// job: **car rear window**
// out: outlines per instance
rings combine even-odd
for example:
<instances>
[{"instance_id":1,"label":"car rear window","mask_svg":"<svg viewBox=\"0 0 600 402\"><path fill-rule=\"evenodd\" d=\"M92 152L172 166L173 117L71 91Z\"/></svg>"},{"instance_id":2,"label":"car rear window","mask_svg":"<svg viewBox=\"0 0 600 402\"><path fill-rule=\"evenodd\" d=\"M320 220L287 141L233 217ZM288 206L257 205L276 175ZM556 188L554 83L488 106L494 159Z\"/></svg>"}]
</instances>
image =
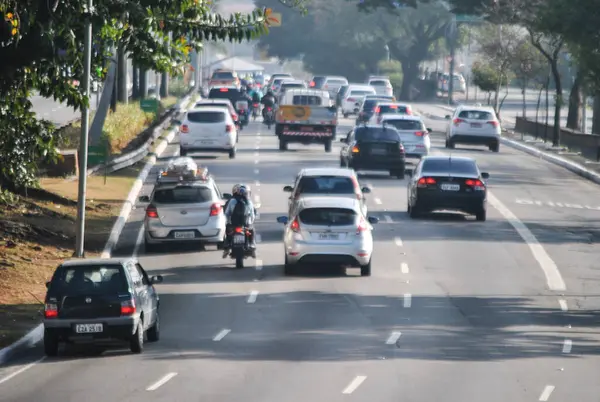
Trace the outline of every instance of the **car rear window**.
<instances>
[{"instance_id":1,"label":"car rear window","mask_svg":"<svg viewBox=\"0 0 600 402\"><path fill-rule=\"evenodd\" d=\"M212 76L212 79L217 80L232 80L235 78L232 72L214 72Z\"/></svg>"},{"instance_id":2,"label":"car rear window","mask_svg":"<svg viewBox=\"0 0 600 402\"><path fill-rule=\"evenodd\" d=\"M191 111L193 112L188 112L187 117L188 121L194 123L221 123L225 121L225 113L216 111Z\"/></svg>"},{"instance_id":3,"label":"car rear window","mask_svg":"<svg viewBox=\"0 0 600 402\"><path fill-rule=\"evenodd\" d=\"M314 77L312 81L314 82L316 88L322 86L326 79L326 77Z\"/></svg>"},{"instance_id":4,"label":"car rear window","mask_svg":"<svg viewBox=\"0 0 600 402\"><path fill-rule=\"evenodd\" d=\"M366 100L363 104L363 110L366 111L370 111L374 110L375 107L379 101L380 100Z\"/></svg>"},{"instance_id":5,"label":"car rear window","mask_svg":"<svg viewBox=\"0 0 600 402\"><path fill-rule=\"evenodd\" d=\"M358 127L355 132L355 137L357 141L389 141L400 142L400 136L398 132L395 128L388 127L384 129L385 128L371 127Z\"/></svg>"},{"instance_id":6,"label":"car rear window","mask_svg":"<svg viewBox=\"0 0 600 402\"><path fill-rule=\"evenodd\" d=\"M309 176L301 178L301 179L298 185L298 194L355 194L355 185L352 179L348 177L332 176Z\"/></svg>"},{"instance_id":7,"label":"car rear window","mask_svg":"<svg viewBox=\"0 0 600 402\"><path fill-rule=\"evenodd\" d=\"M326 81L328 85L346 85L347 83L347 81L346 80L338 79L327 79L327 81Z\"/></svg>"},{"instance_id":8,"label":"car rear window","mask_svg":"<svg viewBox=\"0 0 600 402\"><path fill-rule=\"evenodd\" d=\"M407 114L407 108L406 106L396 105L381 105L380 107L379 114Z\"/></svg>"},{"instance_id":9,"label":"car rear window","mask_svg":"<svg viewBox=\"0 0 600 402\"><path fill-rule=\"evenodd\" d=\"M322 104L322 100L319 96L303 95L294 95L292 100L292 104L295 105L316 105L318 106Z\"/></svg>"},{"instance_id":10,"label":"car rear window","mask_svg":"<svg viewBox=\"0 0 600 402\"><path fill-rule=\"evenodd\" d=\"M300 83L292 83L294 84L283 83L282 86L282 88L286 89L293 88L305 88L305 85Z\"/></svg>"},{"instance_id":11,"label":"car rear window","mask_svg":"<svg viewBox=\"0 0 600 402\"><path fill-rule=\"evenodd\" d=\"M174 204L197 203L204 203L212 200L212 191L208 187L200 186L181 186L176 188L164 189L159 189L154 192L153 202L160 204Z\"/></svg>"},{"instance_id":12,"label":"car rear window","mask_svg":"<svg viewBox=\"0 0 600 402\"><path fill-rule=\"evenodd\" d=\"M388 85L388 81L384 80L371 80L369 83L369 85L380 86L386 86Z\"/></svg>"},{"instance_id":13,"label":"car rear window","mask_svg":"<svg viewBox=\"0 0 600 402\"><path fill-rule=\"evenodd\" d=\"M466 110L460 112L458 117L461 118L465 119L480 120L494 120L494 118L492 114L488 112L484 111L466 111Z\"/></svg>"},{"instance_id":14,"label":"car rear window","mask_svg":"<svg viewBox=\"0 0 600 402\"><path fill-rule=\"evenodd\" d=\"M119 265L111 264L101 265L87 265L62 267L57 270L51 282L50 290L68 294L88 294L92 293L97 294L107 294L127 292L129 286L123 268Z\"/></svg>"},{"instance_id":15,"label":"car rear window","mask_svg":"<svg viewBox=\"0 0 600 402\"><path fill-rule=\"evenodd\" d=\"M214 88L210 90L209 94L209 98L212 99L227 99L231 100L234 99L238 99L240 96L240 91L236 89L232 88Z\"/></svg>"},{"instance_id":16,"label":"car rear window","mask_svg":"<svg viewBox=\"0 0 600 402\"><path fill-rule=\"evenodd\" d=\"M478 175L478 169L474 161L464 160L454 160L450 159L438 159L424 160L421 173L426 174L429 172L434 173L444 172L454 174L461 174Z\"/></svg>"},{"instance_id":17,"label":"car rear window","mask_svg":"<svg viewBox=\"0 0 600 402\"><path fill-rule=\"evenodd\" d=\"M397 120L392 119L388 120L384 120L385 123L394 127L398 130L412 130L416 131L423 130L424 126L422 122L417 120L405 120L395 119Z\"/></svg>"},{"instance_id":18,"label":"car rear window","mask_svg":"<svg viewBox=\"0 0 600 402\"><path fill-rule=\"evenodd\" d=\"M341 208L309 208L301 211L299 215L301 222L310 225L337 226L344 226L353 225L356 221L357 214L354 210Z\"/></svg>"},{"instance_id":19,"label":"car rear window","mask_svg":"<svg viewBox=\"0 0 600 402\"><path fill-rule=\"evenodd\" d=\"M373 91L369 90L351 90L350 92L350 96L362 96L370 94L373 94Z\"/></svg>"}]
</instances>

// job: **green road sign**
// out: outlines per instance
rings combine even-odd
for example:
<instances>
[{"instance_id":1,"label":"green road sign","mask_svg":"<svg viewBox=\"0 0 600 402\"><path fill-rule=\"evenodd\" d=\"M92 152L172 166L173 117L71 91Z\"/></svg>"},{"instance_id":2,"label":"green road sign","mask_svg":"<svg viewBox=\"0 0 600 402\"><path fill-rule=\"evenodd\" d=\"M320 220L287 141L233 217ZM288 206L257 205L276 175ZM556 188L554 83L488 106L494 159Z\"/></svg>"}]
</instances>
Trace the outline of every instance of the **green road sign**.
<instances>
[{"instance_id":1,"label":"green road sign","mask_svg":"<svg viewBox=\"0 0 600 402\"><path fill-rule=\"evenodd\" d=\"M108 148L106 144L101 144L103 145L91 146L88 147L88 164L93 166L105 163L108 156Z\"/></svg>"},{"instance_id":2,"label":"green road sign","mask_svg":"<svg viewBox=\"0 0 600 402\"><path fill-rule=\"evenodd\" d=\"M473 15L459 14L455 15L456 22L469 23L474 23L483 22L484 20L485 19L481 16Z\"/></svg>"},{"instance_id":3,"label":"green road sign","mask_svg":"<svg viewBox=\"0 0 600 402\"><path fill-rule=\"evenodd\" d=\"M149 98L151 99L145 99L141 101L140 106L142 110L148 113L156 113L158 112L159 102L157 99Z\"/></svg>"}]
</instances>

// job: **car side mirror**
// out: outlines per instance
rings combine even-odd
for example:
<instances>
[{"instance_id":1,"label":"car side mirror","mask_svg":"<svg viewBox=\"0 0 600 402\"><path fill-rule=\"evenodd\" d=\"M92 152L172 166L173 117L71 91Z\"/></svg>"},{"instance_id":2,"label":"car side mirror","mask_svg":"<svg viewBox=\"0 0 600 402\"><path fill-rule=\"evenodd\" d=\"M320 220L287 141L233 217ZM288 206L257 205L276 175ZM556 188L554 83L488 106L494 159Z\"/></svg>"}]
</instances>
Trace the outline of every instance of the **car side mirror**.
<instances>
[{"instance_id":1,"label":"car side mirror","mask_svg":"<svg viewBox=\"0 0 600 402\"><path fill-rule=\"evenodd\" d=\"M379 222L379 218L371 216L367 217L368 222L371 224L377 224Z\"/></svg>"},{"instance_id":2,"label":"car side mirror","mask_svg":"<svg viewBox=\"0 0 600 402\"><path fill-rule=\"evenodd\" d=\"M412 169L405 169L405 175L410 176L408 177L412 177L413 173L414 173Z\"/></svg>"},{"instance_id":3,"label":"car side mirror","mask_svg":"<svg viewBox=\"0 0 600 402\"><path fill-rule=\"evenodd\" d=\"M51 283L49 280L47 283L46 281L46 285L45 283L47 289L50 287Z\"/></svg>"},{"instance_id":4,"label":"car side mirror","mask_svg":"<svg viewBox=\"0 0 600 402\"><path fill-rule=\"evenodd\" d=\"M451 118L451 116L450 115L446 115L445 118L446 120L450 120Z\"/></svg>"},{"instance_id":5,"label":"car side mirror","mask_svg":"<svg viewBox=\"0 0 600 402\"><path fill-rule=\"evenodd\" d=\"M371 193L371 189L368 187L364 187L361 189L362 193L367 194Z\"/></svg>"},{"instance_id":6,"label":"car side mirror","mask_svg":"<svg viewBox=\"0 0 600 402\"><path fill-rule=\"evenodd\" d=\"M430 133L434 132L433 131L433 129L429 128L427 128L427 132Z\"/></svg>"},{"instance_id":7,"label":"car side mirror","mask_svg":"<svg viewBox=\"0 0 600 402\"><path fill-rule=\"evenodd\" d=\"M289 193L293 192L293 187L291 186L285 186L283 189L284 192L291 192Z\"/></svg>"},{"instance_id":8,"label":"car side mirror","mask_svg":"<svg viewBox=\"0 0 600 402\"><path fill-rule=\"evenodd\" d=\"M490 177L489 173L485 172L483 172L482 171L481 176L484 179L488 179Z\"/></svg>"},{"instance_id":9,"label":"car side mirror","mask_svg":"<svg viewBox=\"0 0 600 402\"><path fill-rule=\"evenodd\" d=\"M138 197L139 202L150 202L150 200L149 196L145 195Z\"/></svg>"},{"instance_id":10,"label":"car side mirror","mask_svg":"<svg viewBox=\"0 0 600 402\"><path fill-rule=\"evenodd\" d=\"M222 196L223 199L226 200L231 200L229 199L233 198L232 194L228 193L223 193Z\"/></svg>"},{"instance_id":11,"label":"car side mirror","mask_svg":"<svg viewBox=\"0 0 600 402\"><path fill-rule=\"evenodd\" d=\"M150 279L150 283L153 284L158 284L163 282L163 277L160 275L155 275L157 276L152 276Z\"/></svg>"},{"instance_id":12,"label":"car side mirror","mask_svg":"<svg viewBox=\"0 0 600 402\"><path fill-rule=\"evenodd\" d=\"M281 216L277 217L277 222L283 224L287 224L288 222L288 217L284 216Z\"/></svg>"}]
</instances>

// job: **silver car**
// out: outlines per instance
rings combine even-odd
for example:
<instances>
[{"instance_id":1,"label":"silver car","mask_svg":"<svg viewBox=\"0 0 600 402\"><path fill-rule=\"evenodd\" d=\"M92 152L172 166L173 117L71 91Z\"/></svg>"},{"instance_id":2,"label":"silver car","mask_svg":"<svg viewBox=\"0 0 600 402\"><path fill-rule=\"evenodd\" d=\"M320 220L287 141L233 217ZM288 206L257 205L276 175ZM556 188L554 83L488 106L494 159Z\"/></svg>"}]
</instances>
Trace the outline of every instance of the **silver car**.
<instances>
[{"instance_id":1,"label":"silver car","mask_svg":"<svg viewBox=\"0 0 600 402\"><path fill-rule=\"evenodd\" d=\"M379 219L374 217L367 217L363 214L360 201L352 198L315 196L303 198L298 204L292 217L281 216L276 219L280 223L285 224L283 239L284 244L285 274L290 276L300 264L338 264L344 266L359 266L361 270L361 276L371 276L371 258L373 250L372 224L378 223Z\"/></svg>"},{"instance_id":2,"label":"silver car","mask_svg":"<svg viewBox=\"0 0 600 402\"><path fill-rule=\"evenodd\" d=\"M144 235L146 252L150 252L165 244L184 243L214 244L221 248L224 240L226 220L223 209L224 199L212 177L204 174L193 178L183 178L177 181L158 182L150 196L141 196L138 201L151 203L147 206L144 221Z\"/></svg>"},{"instance_id":3,"label":"silver car","mask_svg":"<svg viewBox=\"0 0 600 402\"><path fill-rule=\"evenodd\" d=\"M431 143L429 134L432 130L426 127L420 116L391 114L393 115L382 115L382 125L387 125L395 127L399 133L404 146L406 158L421 158L428 155L430 151Z\"/></svg>"}]
</instances>

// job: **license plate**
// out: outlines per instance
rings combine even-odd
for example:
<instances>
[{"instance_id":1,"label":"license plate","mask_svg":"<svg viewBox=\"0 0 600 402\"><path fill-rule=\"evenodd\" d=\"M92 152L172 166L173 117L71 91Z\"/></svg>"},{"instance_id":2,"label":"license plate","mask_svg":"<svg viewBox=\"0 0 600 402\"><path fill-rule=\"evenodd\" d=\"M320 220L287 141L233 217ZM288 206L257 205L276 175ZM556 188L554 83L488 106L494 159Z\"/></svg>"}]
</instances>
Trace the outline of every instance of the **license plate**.
<instances>
[{"instance_id":1,"label":"license plate","mask_svg":"<svg viewBox=\"0 0 600 402\"><path fill-rule=\"evenodd\" d=\"M91 333L98 333L103 332L103 324L78 324L76 325L75 326L75 332L78 333L82 334Z\"/></svg>"},{"instance_id":2,"label":"license plate","mask_svg":"<svg viewBox=\"0 0 600 402\"><path fill-rule=\"evenodd\" d=\"M338 234L328 233L322 233L320 234L319 235L319 239L322 240L335 240L339 239L339 235Z\"/></svg>"},{"instance_id":3,"label":"license plate","mask_svg":"<svg viewBox=\"0 0 600 402\"><path fill-rule=\"evenodd\" d=\"M175 232L174 234L174 238L179 239L184 239L195 238L195 233L192 231L185 231L183 232Z\"/></svg>"},{"instance_id":4,"label":"license plate","mask_svg":"<svg viewBox=\"0 0 600 402\"><path fill-rule=\"evenodd\" d=\"M234 237L234 244L244 244L245 242L245 236L243 235L237 235L235 236Z\"/></svg>"},{"instance_id":5,"label":"license plate","mask_svg":"<svg viewBox=\"0 0 600 402\"><path fill-rule=\"evenodd\" d=\"M372 149L371 152L371 154L376 155L385 155L387 154L387 150L385 149Z\"/></svg>"},{"instance_id":6,"label":"license plate","mask_svg":"<svg viewBox=\"0 0 600 402\"><path fill-rule=\"evenodd\" d=\"M458 184L452 184L444 183L440 186L442 190L447 191L459 191L460 189L460 185Z\"/></svg>"},{"instance_id":7,"label":"license plate","mask_svg":"<svg viewBox=\"0 0 600 402\"><path fill-rule=\"evenodd\" d=\"M480 123L472 123L469 125L473 128L481 128L482 126L482 124Z\"/></svg>"},{"instance_id":8,"label":"license plate","mask_svg":"<svg viewBox=\"0 0 600 402\"><path fill-rule=\"evenodd\" d=\"M202 144L206 144L204 145L213 144L214 144L214 141L207 140L203 140L199 142Z\"/></svg>"},{"instance_id":9,"label":"license plate","mask_svg":"<svg viewBox=\"0 0 600 402\"><path fill-rule=\"evenodd\" d=\"M314 130L314 128L312 127L302 127L300 131L305 132L313 132Z\"/></svg>"}]
</instances>

